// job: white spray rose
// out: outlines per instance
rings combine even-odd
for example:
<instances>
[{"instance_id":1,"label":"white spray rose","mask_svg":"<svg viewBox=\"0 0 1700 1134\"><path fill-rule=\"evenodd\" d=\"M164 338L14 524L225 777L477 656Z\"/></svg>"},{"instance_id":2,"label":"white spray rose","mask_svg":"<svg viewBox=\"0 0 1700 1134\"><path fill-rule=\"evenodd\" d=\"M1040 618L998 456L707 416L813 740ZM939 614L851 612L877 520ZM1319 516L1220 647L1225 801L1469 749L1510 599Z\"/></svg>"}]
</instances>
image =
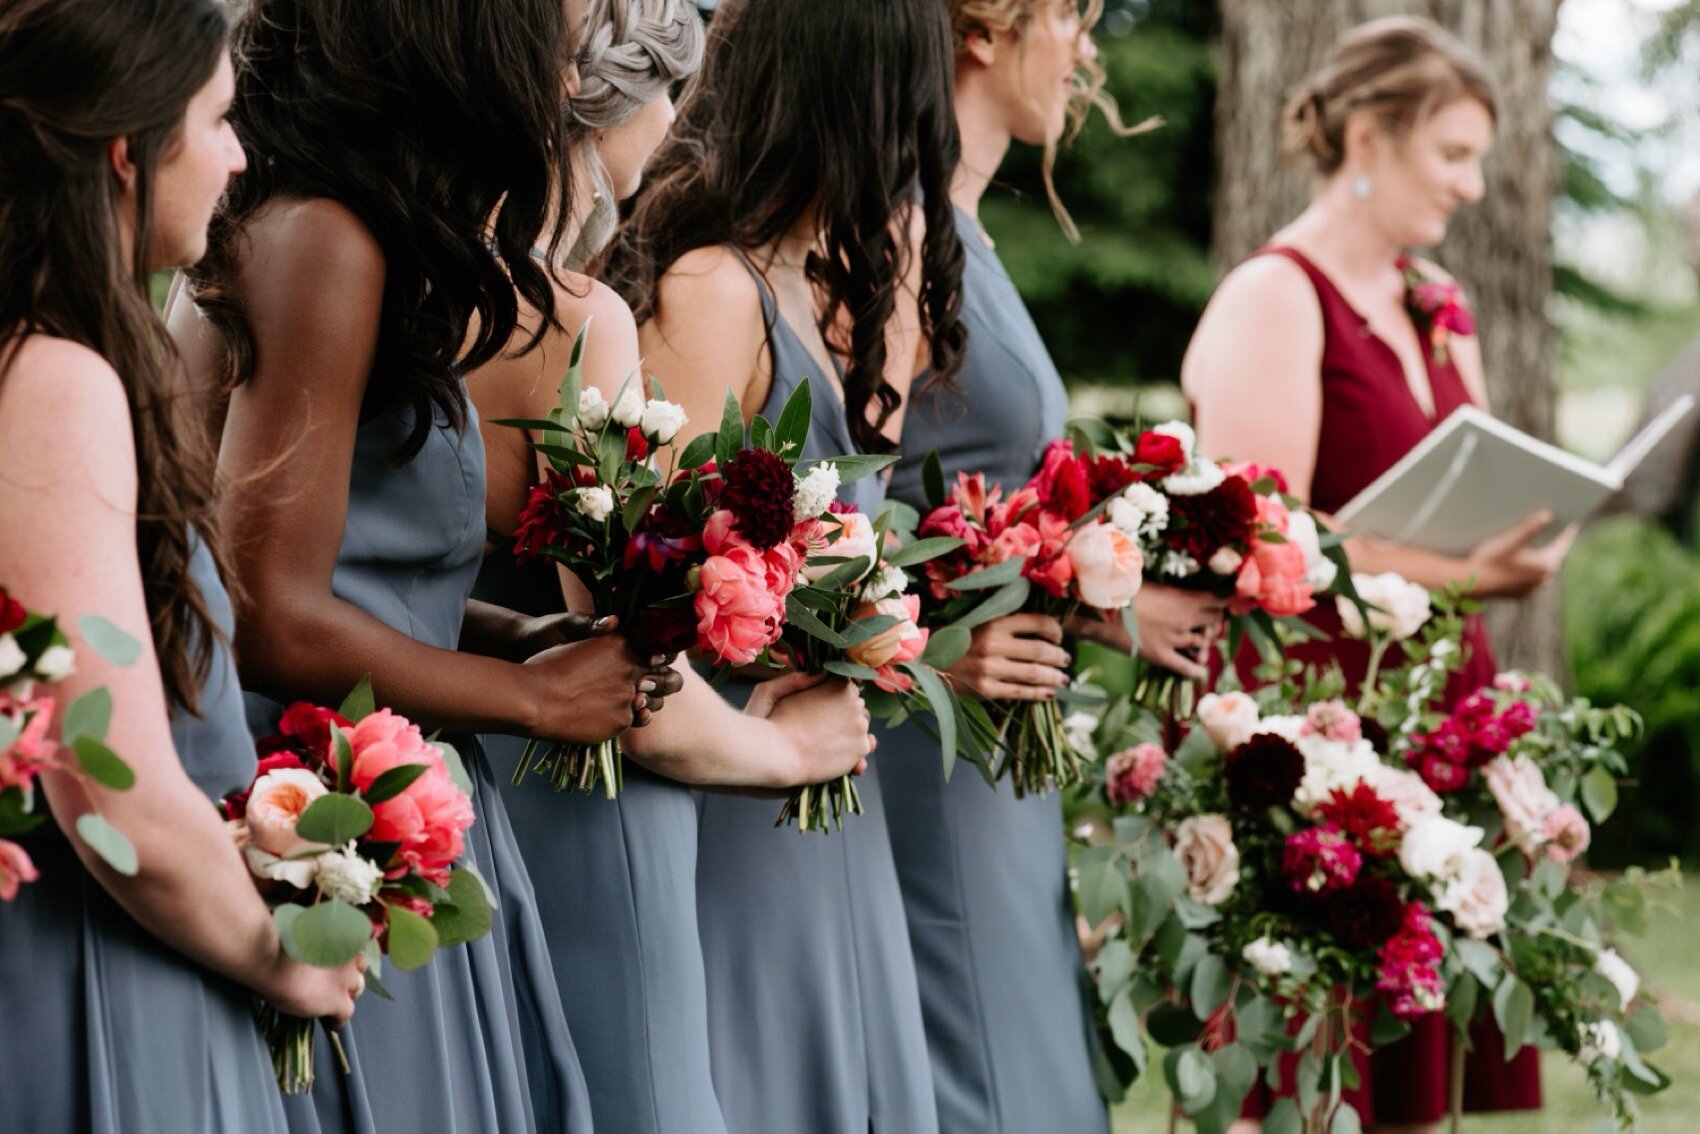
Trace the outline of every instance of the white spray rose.
<instances>
[{"instance_id":1,"label":"white spray rose","mask_svg":"<svg viewBox=\"0 0 1700 1134\"><path fill-rule=\"evenodd\" d=\"M75 669L75 655L69 647L62 645L52 645L37 659L36 670L45 681L52 682L60 682L71 676ZM4 665L0 663L0 673L5 671Z\"/></svg>"},{"instance_id":2,"label":"white spray rose","mask_svg":"<svg viewBox=\"0 0 1700 1134\"><path fill-rule=\"evenodd\" d=\"M1429 620L1432 611L1430 594L1426 589L1393 573L1370 575L1354 573L1353 582L1361 598L1370 606L1370 628L1389 634L1394 642L1410 638ZM1337 603L1345 632L1352 637L1363 638L1367 636L1362 617L1357 606L1342 596Z\"/></svg>"},{"instance_id":3,"label":"white spray rose","mask_svg":"<svg viewBox=\"0 0 1700 1134\"><path fill-rule=\"evenodd\" d=\"M1338 571L1336 564L1324 555L1320 546L1320 534L1314 517L1307 511L1295 510L1289 513L1286 537L1290 543L1298 547L1303 554L1306 567L1306 580L1316 591L1325 591L1334 585Z\"/></svg>"},{"instance_id":4,"label":"white spray rose","mask_svg":"<svg viewBox=\"0 0 1700 1134\"><path fill-rule=\"evenodd\" d=\"M1095 758L1096 750L1094 742L1094 735L1098 722L1090 713L1076 712L1068 714L1061 723L1067 743L1077 752L1090 758Z\"/></svg>"},{"instance_id":5,"label":"white spray rose","mask_svg":"<svg viewBox=\"0 0 1700 1134\"><path fill-rule=\"evenodd\" d=\"M1458 876L1435 889L1435 905L1452 916L1459 929L1472 938L1485 939L1503 930L1510 901L1508 888L1495 856L1478 847L1465 851Z\"/></svg>"},{"instance_id":6,"label":"white spray rose","mask_svg":"<svg viewBox=\"0 0 1700 1134\"><path fill-rule=\"evenodd\" d=\"M1172 495L1181 496L1205 495L1222 484L1227 475L1224 469L1212 460L1195 460L1181 471L1163 480L1163 488Z\"/></svg>"},{"instance_id":7,"label":"white spray rose","mask_svg":"<svg viewBox=\"0 0 1700 1134\"><path fill-rule=\"evenodd\" d=\"M10 633L0 634L0 677L9 677L20 672L27 663L28 657Z\"/></svg>"},{"instance_id":8,"label":"white spray rose","mask_svg":"<svg viewBox=\"0 0 1700 1134\"><path fill-rule=\"evenodd\" d=\"M576 490L576 507L580 513L595 522L603 522L611 516L614 508L614 498L610 487L600 485Z\"/></svg>"},{"instance_id":9,"label":"white spray rose","mask_svg":"<svg viewBox=\"0 0 1700 1134\"><path fill-rule=\"evenodd\" d=\"M1237 574L1244 561L1243 554L1230 547L1225 546L1217 549L1209 559L1207 565L1212 573L1222 576L1229 576Z\"/></svg>"},{"instance_id":10,"label":"white spray rose","mask_svg":"<svg viewBox=\"0 0 1700 1134\"><path fill-rule=\"evenodd\" d=\"M1266 936L1247 944L1242 951L1242 958L1260 974L1267 977L1277 977L1290 972L1293 966L1292 952L1286 944L1274 941Z\"/></svg>"},{"instance_id":11,"label":"white spray rose","mask_svg":"<svg viewBox=\"0 0 1700 1134\"><path fill-rule=\"evenodd\" d=\"M793 519L798 522L823 515L828 509L836 496L841 484L841 477L836 465L822 464L814 467L806 474L797 479L793 500Z\"/></svg>"},{"instance_id":12,"label":"white spray rose","mask_svg":"<svg viewBox=\"0 0 1700 1134\"><path fill-rule=\"evenodd\" d=\"M863 588L862 597L865 601L874 602L890 597L897 597L906 593L909 583L908 575L903 569L888 564L882 566L869 577Z\"/></svg>"},{"instance_id":13,"label":"white spray rose","mask_svg":"<svg viewBox=\"0 0 1700 1134\"><path fill-rule=\"evenodd\" d=\"M1585 1023L1580 1026L1581 1049L1579 1055L1582 1064L1591 1064L1602 1058L1615 1063L1622 1055L1621 1034L1616 1024L1608 1019L1592 1023Z\"/></svg>"},{"instance_id":14,"label":"white spray rose","mask_svg":"<svg viewBox=\"0 0 1700 1134\"><path fill-rule=\"evenodd\" d=\"M375 897L383 882L383 872L377 865L357 854L355 848L355 843L351 841L342 849L325 853L318 858L317 882L321 891L333 898L337 898L356 906L365 905Z\"/></svg>"},{"instance_id":15,"label":"white spray rose","mask_svg":"<svg viewBox=\"0 0 1700 1134\"><path fill-rule=\"evenodd\" d=\"M1199 563L1193 556L1181 551L1171 550L1166 552L1159 568L1161 574L1168 577L1179 578L1191 577L1199 571Z\"/></svg>"},{"instance_id":16,"label":"white spray rose","mask_svg":"<svg viewBox=\"0 0 1700 1134\"><path fill-rule=\"evenodd\" d=\"M1131 537L1146 542L1153 540L1167 528L1169 517L1169 502L1167 497L1144 482L1136 482L1108 502L1105 515L1109 522Z\"/></svg>"},{"instance_id":17,"label":"white spray rose","mask_svg":"<svg viewBox=\"0 0 1700 1134\"><path fill-rule=\"evenodd\" d=\"M659 400L650 400L644 407L640 424L642 434L652 442L663 445L668 444L677 436L687 419L683 408L675 403Z\"/></svg>"},{"instance_id":18,"label":"white spray rose","mask_svg":"<svg viewBox=\"0 0 1700 1134\"><path fill-rule=\"evenodd\" d=\"M1294 798L1294 805L1302 814L1311 814L1336 791L1350 792L1359 784L1372 777L1384 766L1370 742L1360 739L1353 741L1335 741L1316 733L1303 733L1301 723L1299 735L1288 737L1305 757L1305 773Z\"/></svg>"},{"instance_id":19,"label":"white spray rose","mask_svg":"<svg viewBox=\"0 0 1700 1134\"><path fill-rule=\"evenodd\" d=\"M1608 979L1618 991L1622 1007L1627 1008L1639 991L1640 978L1634 969L1615 949L1608 948L1601 951L1596 958L1595 970Z\"/></svg>"},{"instance_id":20,"label":"white spray rose","mask_svg":"<svg viewBox=\"0 0 1700 1134\"><path fill-rule=\"evenodd\" d=\"M1485 834L1481 828L1464 825L1436 813L1418 822L1402 837L1398 855L1402 867L1414 878L1450 881L1462 877L1468 852L1478 847Z\"/></svg>"},{"instance_id":21,"label":"white spray rose","mask_svg":"<svg viewBox=\"0 0 1700 1134\"><path fill-rule=\"evenodd\" d=\"M612 418L615 423L626 428L639 426L644 414L645 402L640 393L628 387L619 396L611 411Z\"/></svg>"},{"instance_id":22,"label":"white spray rose","mask_svg":"<svg viewBox=\"0 0 1700 1134\"><path fill-rule=\"evenodd\" d=\"M609 405L600 390L595 387L587 387L580 391L575 423L582 432L592 432L601 429L607 422L609 415Z\"/></svg>"}]
</instances>

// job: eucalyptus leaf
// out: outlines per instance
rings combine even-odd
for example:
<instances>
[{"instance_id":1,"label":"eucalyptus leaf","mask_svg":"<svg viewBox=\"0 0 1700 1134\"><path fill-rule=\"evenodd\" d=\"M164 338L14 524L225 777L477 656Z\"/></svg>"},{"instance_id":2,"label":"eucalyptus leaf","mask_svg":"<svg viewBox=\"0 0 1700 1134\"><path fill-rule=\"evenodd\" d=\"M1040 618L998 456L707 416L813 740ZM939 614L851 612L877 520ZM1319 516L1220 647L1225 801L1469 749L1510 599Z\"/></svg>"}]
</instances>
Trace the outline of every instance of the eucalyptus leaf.
<instances>
[{"instance_id":1,"label":"eucalyptus leaf","mask_svg":"<svg viewBox=\"0 0 1700 1134\"><path fill-rule=\"evenodd\" d=\"M122 791L130 789L135 784L135 774L128 764L102 742L89 736L78 736L71 746L83 771L99 784L113 790Z\"/></svg>"},{"instance_id":2,"label":"eucalyptus leaf","mask_svg":"<svg viewBox=\"0 0 1700 1134\"><path fill-rule=\"evenodd\" d=\"M61 738L63 743L73 744L78 737L87 737L103 741L110 725L113 708L113 700L109 691L102 687L90 690L73 700L65 710L61 719Z\"/></svg>"},{"instance_id":3,"label":"eucalyptus leaf","mask_svg":"<svg viewBox=\"0 0 1700 1134\"><path fill-rule=\"evenodd\" d=\"M131 878L137 873L139 865L136 850L129 840L103 817L93 811L82 815L76 820L75 828L82 841L98 854L115 873Z\"/></svg>"},{"instance_id":4,"label":"eucalyptus leaf","mask_svg":"<svg viewBox=\"0 0 1700 1134\"><path fill-rule=\"evenodd\" d=\"M879 679L878 672L864 665L860 665L841 660L831 660L824 663L822 667L825 672L854 681L867 682L873 682Z\"/></svg>"},{"instance_id":5,"label":"eucalyptus leaf","mask_svg":"<svg viewBox=\"0 0 1700 1134\"><path fill-rule=\"evenodd\" d=\"M492 905L485 883L471 868L463 865L454 870L447 886L449 901L436 907L431 922L437 934L439 946L444 948L479 939L490 932L492 925Z\"/></svg>"},{"instance_id":6,"label":"eucalyptus leaf","mask_svg":"<svg viewBox=\"0 0 1700 1134\"><path fill-rule=\"evenodd\" d=\"M858 455L837 456L825 459L817 463L835 467L839 473L841 485L848 484L880 472L894 464L898 458L894 455Z\"/></svg>"},{"instance_id":7,"label":"eucalyptus leaf","mask_svg":"<svg viewBox=\"0 0 1700 1134\"><path fill-rule=\"evenodd\" d=\"M786 622L812 637L839 650L843 650L849 648L849 643L844 636L827 625L794 596L786 596Z\"/></svg>"},{"instance_id":8,"label":"eucalyptus leaf","mask_svg":"<svg viewBox=\"0 0 1700 1134\"><path fill-rule=\"evenodd\" d=\"M1604 767L1596 766L1582 779L1581 794L1583 803L1596 823L1604 822L1615 810L1618 802L1618 785L1612 773Z\"/></svg>"},{"instance_id":9,"label":"eucalyptus leaf","mask_svg":"<svg viewBox=\"0 0 1700 1134\"><path fill-rule=\"evenodd\" d=\"M1110 1030L1116 1044L1123 1051L1131 1055L1143 1055L1144 1042L1140 1030L1138 1016L1134 1009L1129 991L1124 989L1111 1000L1107 1015Z\"/></svg>"},{"instance_id":10,"label":"eucalyptus leaf","mask_svg":"<svg viewBox=\"0 0 1700 1134\"><path fill-rule=\"evenodd\" d=\"M972 642L972 635L968 629L953 625L932 631L920 660L926 664L940 670L947 670L965 655Z\"/></svg>"},{"instance_id":11,"label":"eucalyptus leaf","mask_svg":"<svg viewBox=\"0 0 1700 1134\"><path fill-rule=\"evenodd\" d=\"M926 562L954 551L963 546L964 540L952 537L930 537L909 543L886 556L885 561L888 565L898 567L907 567Z\"/></svg>"},{"instance_id":12,"label":"eucalyptus leaf","mask_svg":"<svg viewBox=\"0 0 1700 1134\"><path fill-rule=\"evenodd\" d=\"M433 746L444 761L452 781L461 791L470 796L474 794L474 786L470 776L458 751L454 746L446 742L436 741Z\"/></svg>"},{"instance_id":13,"label":"eucalyptus leaf","mask_svg":"<svg viewBox=\"0 0 1700 1134\"><path fill-rule=\"evenodd\" d=\"M289 916L287 922L280 915L284 907L274 914L285 950L289 956L302 963L325 968L333 968L346 963L359 955L372 934L372 923L365 913L341 899L331 899L309 907L295 907L301 913Z\"/></svg>"},{"instance_id":14,"label":"eucalyptus leaf","mask_svg":"<svg viewBox=\"0 0 1700 1134\"><path fill-rule=\"evenodd\" d=\"M431 921L402 906L394 905L388 907L388 958L401 971L415 971L429 962L437 950L439 943L439 936Z\"/></svg>"},{"instance_id":15,"label":"eucalyptus leaf","mask_svg":"<svg viewBox=\"0 0 1700 1134\"><path fill-rule=\"evenodd\" d=\"M1018 578L1001 587L968 613L957 619L954 625L970 630L978 626L1021 610L1025 605L1031 593L1031 584L1025 578Z\"/></svg>"},{"instance_id":16,"label":"eucalyptus leaf","mask_svg":"<svg viewBox=\"0 0 1700 1134\"><path fill-rule=\"evenodd\" d=\"M373 780L370 786L361 793L361 797L369 804L382 803L402 793L415 781L429 770L429 766L424 764L405 764L388 769Z\"/></svg>"},{"instance_id":17,"label":"eucalyptus leaf","mask_svg":"<svg viewBox=\"0 0 1700 1134\"><path fill-rule=\"evenodd\" d=\"M123 667L133 665L141 655L141 642L102 615L90 614L82 617L78 623L78 629L85 643L112 664Z\"/></svg>"},{"instance_id":18,"label":"eucalyptus leaf","mask_svg":"<svg viewBox=\"0 0 1700 1134\"><path fill-rule=\"evenodd\" d=\"M1016 556L995 565L972 572L947 584L948 589L960 592L991 589L1002 586L1020 578L1026 565L1026 557Z\"/></svg>"},{"instance_id":19,"label":"eucalyptus leaf","mask_svg":"<svg viewBox=\"0 0 1700 1134\"><path fill-rule=\"evenodd\" d=\"M316 798L302 813L295 827L296 835L305 840L337 848L365 834L370 830L374 820L372 808L365 801L350 795L331 793Z\"/></svg>"}]
</instances>

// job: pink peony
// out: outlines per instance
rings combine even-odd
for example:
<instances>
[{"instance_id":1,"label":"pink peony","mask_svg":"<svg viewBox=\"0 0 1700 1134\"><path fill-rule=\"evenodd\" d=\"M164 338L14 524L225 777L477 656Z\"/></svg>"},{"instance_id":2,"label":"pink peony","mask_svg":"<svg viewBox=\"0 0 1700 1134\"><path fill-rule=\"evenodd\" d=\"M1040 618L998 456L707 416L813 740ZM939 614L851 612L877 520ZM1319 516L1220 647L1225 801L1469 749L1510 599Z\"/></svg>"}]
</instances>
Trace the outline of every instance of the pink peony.
<instances>
[{"instance_id":1,"label":"pink peony","mask_svg":"<svg viewBox=\"0 0 1700 1134\"><path fill-rule=\"evenodd\" d=\"M15 899L22 884L38 881L39 873L26 851L17 843L0 838L0 901L11 901ZM5 592L0 592L2 598Z\"/></svg>"},{"instance_id":2,"label":"pink peony","mask_svg":"<svg viewBox=\"0 0 1700 1134\"><path fill-rule=\"evenodd\" d=\"M59 746L48 738L47 733L54 714L55 700L49 697L38 697L8 705L8 698L0 697L0 713L13 717L14 723L19 716L28 716L21 731L10 747L0 752L0 790L30 785L41 772L53 766Z\"/></svg>"},{"instance_id":3,"label":"pink peony","mask_svg":"<svg viewBox=\"0 0 1700 1134\"><path fill-rule=\"evenodd\" d=\"M399 794L373 805L374 823L366 838L373 842L399 844L388 877L396 877L405 871L415 872L438 885L446 885L452 864L464 853L464 835L475 819L471 799L455 784L439 751L424 740L417 726L383 708L360 721L348 735L353 754L351 783L362 791L386 771L399 766L424 764L428 769Z\"/></svg>"},{"instance_id":4,"label":"pink peony","mask_svg":"<svg viewBox=\"0 0 1700 1134\"><path fill-rule=\"evenodd\" d=\"M1360 717L1342 702L1335 700L1317 702L1309 706L1300 732L1300 736L1318 736L1333 742L1353 744L1362 739L1362 726Z\"/></svg>"},{"instance_id":5,"label":"pink peony","mask_svg":"<svg viewBox=\"0 0 1700 1134\"><path fill-rule=\"evenodd\" d=\"M1534 855L1544 841L1546 820L1560 807L1558 797L1550 790L1539 767L1525 755L1511 760L1501 755L1483 768L1483 779L1504 817L1506 834L1525 855Z\"/></svg>"},{"instance_id":6,"label":"pink peony","mask_svg":"<svg viewBox=\"0 0 1700 1134\"><path fill-rule=\"evenodd\" d=\"M1077 589L1081 600L1089 606L1106 611L1124 609L1132 603L1142 583L1143 558L1137 545L1123 532L1107 523L1095 522L1080 528L1067 546L1067 556L1072 559Z\"/></svg>"},{"instance_id":7,"label":"pink peony","mask_svg":"<svg viewBox=\"0 0 1700 1134\"><path fill-rule=\"evenodd\" d=\"M1569 864L1589 848L1591 840L1591 829L1586 819L1576 807L1565 803L1548 814L1543 823L1541 833L1545 843L1545 854L1554 861Z\"/></svg>"},{"instance_id":8,"label":"pink peony","mask_svg":"<svg viewBox=\"0 0 1700 1134\"><path fill-rule=\"evenodd\" d=\"M297 768L281 768L264 773L254 783L247 803L246 820L251 846L279 858L327 849L324 845L301 838L295 833L296 823L314 800L328 794L328 790L313 771Z\"/></svg>"},{"instance_id":9,"label":"pink peony","mask_svg":"<svg viewBox=\"0 0 1700 1134\"><path fill-rule=\"evenodd\" d=\"M1349 887L1356 879L1363 864L1363 856L1344 833L1329 826L1303 829L1287 837L1283 853L1283 873L1293 891L1300 893L1322 893Z\"/></svg>"},{"instance_id":10,"label":"pink peony","mask_svg":"<svg viewBox=\"0 0 1700 1134\"><path fill-rule=\"evenodd\" d=\"M1126 806L1149 797L1166 774L1168 757L1159 745L1147 742L1114 755L1107 761L1105 789L1109 802L1115 806Z\"/></svg>"},{"instance_id":11,"label":"pink peony","mask_svg":"<svg viewBox=\"0 0 1700 1134\"><path fill-rule=\"evenodd\" d=\"M694 600L700 640L721 660L737 665L752 664L781 634L784 618L784 600L771 589L769 565L761 553L751 546L730 548L725 554L712 556L701 565L699 588Z\"/></svg>"}]
</instances>

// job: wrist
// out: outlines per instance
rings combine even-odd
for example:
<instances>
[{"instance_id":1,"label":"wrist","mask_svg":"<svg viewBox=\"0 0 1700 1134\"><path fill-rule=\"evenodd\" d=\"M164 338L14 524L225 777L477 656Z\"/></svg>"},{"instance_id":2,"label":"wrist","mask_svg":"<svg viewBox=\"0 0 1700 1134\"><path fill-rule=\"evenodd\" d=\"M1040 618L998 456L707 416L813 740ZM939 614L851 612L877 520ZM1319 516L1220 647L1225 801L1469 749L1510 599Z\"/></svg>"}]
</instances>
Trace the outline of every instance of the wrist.
<instances>
[{"instance_id":1,"label":"wrist","mask_svg":"<svg viewBox=\"0 0 1700 1134\"><path fill-rule=\"evenodd\" d=\"M759 786L771 789L786 789L805 782L808 774L807 761L803 744L782 721L770 717L758 723L770 730L769 743L765 749L773 754L773 760L759 770L764 781Z\"/></svg>"}]
</instances>

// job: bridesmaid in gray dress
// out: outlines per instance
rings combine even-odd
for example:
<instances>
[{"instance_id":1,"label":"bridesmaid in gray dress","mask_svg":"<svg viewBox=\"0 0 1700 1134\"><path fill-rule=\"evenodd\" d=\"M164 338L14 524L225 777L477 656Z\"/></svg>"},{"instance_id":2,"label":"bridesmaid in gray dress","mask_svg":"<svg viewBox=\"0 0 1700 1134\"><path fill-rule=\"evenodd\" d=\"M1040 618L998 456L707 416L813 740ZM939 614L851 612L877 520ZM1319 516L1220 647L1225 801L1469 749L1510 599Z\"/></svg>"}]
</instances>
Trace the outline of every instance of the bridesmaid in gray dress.
<instances>
[{"instance_id":1,"label":"bridesmaid in gray dress","mask_svg":"<svg viewBox=\"0 0 1700 1134\"><path fill-rule=\"evenodd\" d=\"M658 151L612 262L611 277L637 312L646 366L694 420L715 420L729 388L748 420L760 411L772 421L794 388L811 383L813 415L805 451L814 456L893 449L894 413L921 358L952 370L961 336L953 304L962 254L948 219L948 178L955 132L948 111L949 38L938 0L842 0L798 5L787 0L737 0L717 8L702 73L682 104L672 137ZM774 825L778 801L704 796L698 829L697 908L706 971L713 1080L728 1127L741 1133L927 1134L937 1128L919 1002L876 769L860 785L866 812L837 833L804 835ZM877 479L849 484L845 498L875 510L884 495ZM923 254L911 258L893 234L917 229L927 220ZM733 682L723 691L735 700L750 686Z\"/></svg>"},{"instance_id":2,"label":"bridesmaid in gray dress","mask_svg":"<svg viewBox=\"0 0 1700 1134\"><path fill-rule=\"evenodd\" d=\"M476 731L532 731L545 738L584 744L615 735L651 714L639 682L660 696L678 684L672 673L652 675L611 635L574 643L566 619L531 619L469 600L484 538L484 449L460 374L530 343L519 329L518 302L553 311L549 275L526 254L552 222L554 191L563 184L559 95L573 46L560 0L500 0L471 6L445 0L266 0L247 15L235 118L260 175L237 184L223 205L209 257L191 277L195 302L172 312L179 344L203 376L234 379L220 457L231 487L222 510L242 586L237 637L245 684L269 698L334 704L367 673L379 702L456 742L476 783L468 856L494 889L498 911L493 933L410 974L384 973L395 999L351 1030L356 1075L322 1074L311 1107L293 1106L290 1121L304 1129L451 1132L589 1130L589 1101L554 982L533 888Z\"/></svg>"},{"instance_id":3,"label":"bridesmaid in gray dress","mask_svg":"<svg viewBox=\"0 0 1700 1134\"><path fill-rule=\"evenodd\" d=\"M58 614L78 653L76 671L47 692L61 705L100 686L112 695L110 736L137 776L127 792L75 785L50 772L35 788L52 815L21 841L40 875L0 908L0 1108L5 1128L39 1134L207 1134L235 1130L280 1134L285 1124L273 1072L253 1015L253 995L303 1015L347 1019L361 983L357 964L314 970L285 958L268 912L213 803L251 780L255 762L230 653L231 611L211 550L196 533L211 510L212 454L175 369L156 348L164 332L147 302L147 274L199 256L215 199L244 157L223 115L234 83L221 4L124 0L45 5L0 1L0 296L0 579L30 608ZM121 877L61 831L93 803L136 847L141 874ZM115 666L79 640L81 618L98 613L149 642L130 666ZM144 261L126 238L88 221L134 211L141 200L153 206ZM114 153L128 178L113 177Z\"/></svg>"},{"instance_id":4,"label":"bridesmaid in gray dress","mask_svg":"<svg viewBox=\"0 0 1700 1134\"><path fill-rule=\"evenodd\" d=\"M1067 874L1061 802L1057 794L1019 799L966 768L944 781L937 744L913 725L880 733L889 822L919 978L943 1134L1041 1134L1108 1130L1106 1109L1093 1080L1091 1027ZM968 351L953 390L933 384L916 395L905 422L902 461L894 471L890 495L924 510L921 464L936 450L949 484L959 472L983 473L990 484L1018 485L1034 473L1045 445L1064 430L1067 405L1062 381L1018 293L976 219L981 198L1013 140L1052 147L1064 132L1073 91L1090 91L1093 49L1075 7L1038 0L950 0L958 47L955 87L964 158L952 188L956 226L968 255L963 277L963 317L969 328ZM1067 678L1062 626L1053 619L1019 614L984 625L952 676L993 699L1050 697ZM1209 623L1212 600L1149 585L1137 609L1148 648L1167 649L1170 622ZM1106 630L1082 625L1071 630L1105 636Z\"/></svg>"}]
</instances>

